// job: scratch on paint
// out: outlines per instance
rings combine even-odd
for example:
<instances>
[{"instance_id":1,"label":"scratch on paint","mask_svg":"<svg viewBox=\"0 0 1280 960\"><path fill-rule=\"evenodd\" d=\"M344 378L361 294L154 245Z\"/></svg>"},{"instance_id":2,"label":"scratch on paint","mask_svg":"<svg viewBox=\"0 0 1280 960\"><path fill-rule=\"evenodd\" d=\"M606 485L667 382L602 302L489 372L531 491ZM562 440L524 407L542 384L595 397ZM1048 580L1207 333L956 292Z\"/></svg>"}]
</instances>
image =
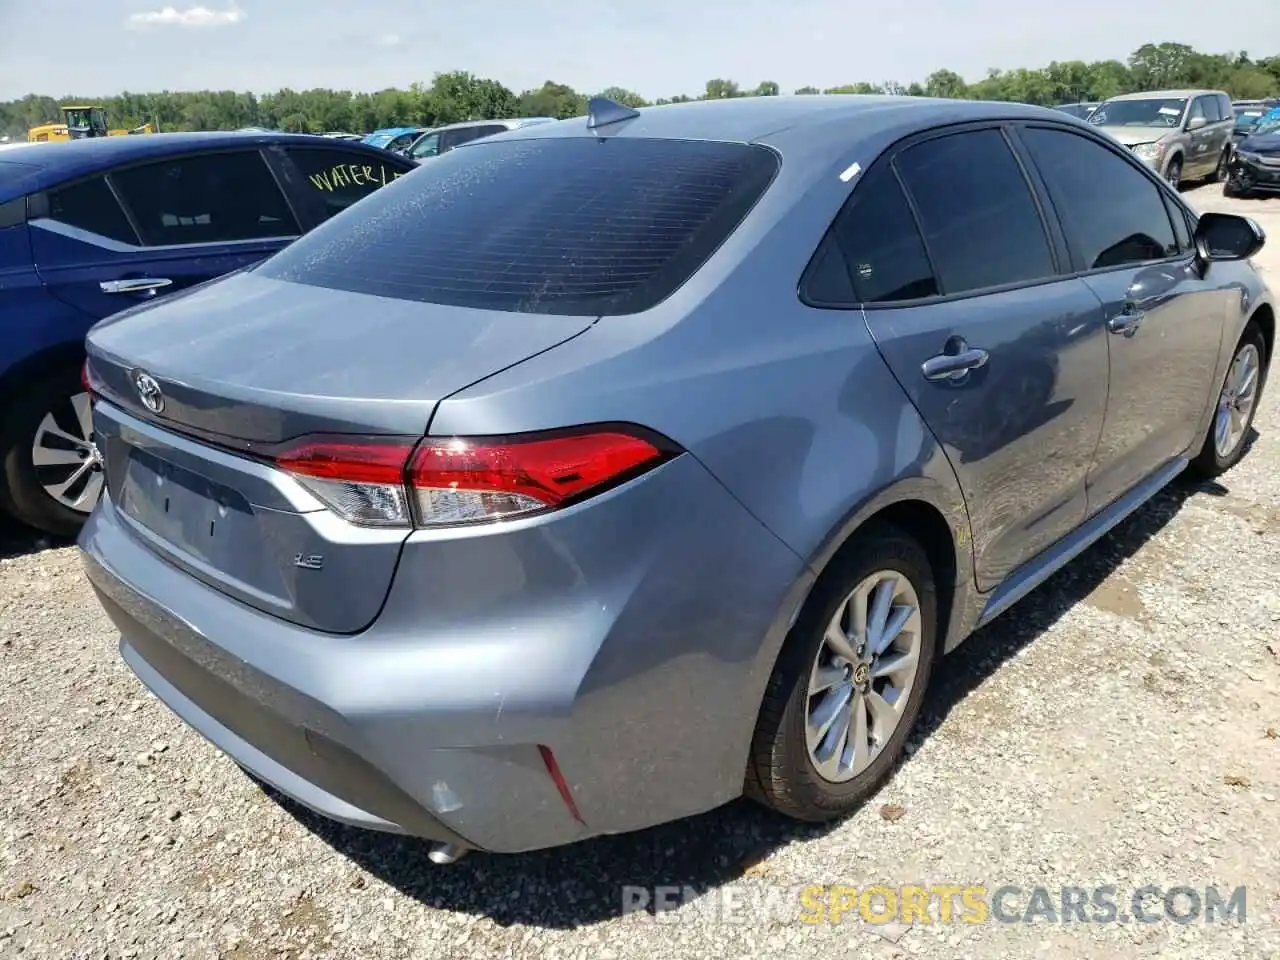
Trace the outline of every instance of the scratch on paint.
<instances>
[{"instance_id":1,"label":"scratch on paint","mask_svg":"<svg viewBox=\"0 0 1280 960\"><path fill-rule=\"evenodd\" d=\"M500 723L502 714L505 703L505 693L499 693L500 701L495 718L495 724L497 737L500 741L502 737Z\"/></svg>"}]
</instances>

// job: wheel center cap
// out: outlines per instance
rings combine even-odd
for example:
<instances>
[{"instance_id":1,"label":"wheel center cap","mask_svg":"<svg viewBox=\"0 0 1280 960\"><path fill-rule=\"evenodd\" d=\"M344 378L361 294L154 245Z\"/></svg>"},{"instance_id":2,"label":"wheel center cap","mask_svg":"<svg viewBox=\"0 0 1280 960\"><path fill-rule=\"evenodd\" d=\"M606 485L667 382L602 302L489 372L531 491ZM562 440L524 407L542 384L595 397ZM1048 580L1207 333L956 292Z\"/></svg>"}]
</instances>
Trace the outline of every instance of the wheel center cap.
<instances>
[{"instance_id":1,"label":"wheel center cap","mask_svg":"<svg viewBox=\"0 0 1280 960\"><path fill-rule=\"evenodd\" d=\"M853 671L851 679L855 685L861 686L866 684L870 677L870 667L865 663L860 663Z\"/></svg>"}]
</instances>

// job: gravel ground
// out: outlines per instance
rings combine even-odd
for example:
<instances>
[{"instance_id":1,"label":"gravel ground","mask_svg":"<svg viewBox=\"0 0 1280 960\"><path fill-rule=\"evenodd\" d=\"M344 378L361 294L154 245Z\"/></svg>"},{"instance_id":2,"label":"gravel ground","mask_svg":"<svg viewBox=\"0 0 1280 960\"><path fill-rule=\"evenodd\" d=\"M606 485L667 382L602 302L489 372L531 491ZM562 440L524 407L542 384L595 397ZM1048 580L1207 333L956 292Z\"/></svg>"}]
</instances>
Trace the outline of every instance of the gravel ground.
<instances>
[{"instance_id":1,"label":"gravel ground","mask_svg":"<svg viewBox=\"0 0 1280 960\"><path fill-rule=\"evenodd\" d=\"M685 823L542 854L503 858L474 855L447 869L430 866L421 845L324 823L266 794L150 696L119 661L112 631L83 580L75 550L0 530L0 957L395 958L403 957L676 958L690 957L913 958L1095 957L1230 958L1280 956L1280 484L1280 390L1272 388L1259 415L1254 450L1220 485L1173 487L945 663L910 758L871 805L830 829L790 828L743 802ZM1247 923L1130 924L805 924L790 885L920 883L1046 888L1116 884L1122 907L1135 886L1247 887ZM1280 201L1226 201L1209 186L1189 195L1203 209L1244 209L1268 225L1277 243L1259 259L1280 287ZM674 913L624 913L622 886L689 885L697 895ZM770 895L776 906L733 924L714 910Z\"/></svg>"}]
</instances>

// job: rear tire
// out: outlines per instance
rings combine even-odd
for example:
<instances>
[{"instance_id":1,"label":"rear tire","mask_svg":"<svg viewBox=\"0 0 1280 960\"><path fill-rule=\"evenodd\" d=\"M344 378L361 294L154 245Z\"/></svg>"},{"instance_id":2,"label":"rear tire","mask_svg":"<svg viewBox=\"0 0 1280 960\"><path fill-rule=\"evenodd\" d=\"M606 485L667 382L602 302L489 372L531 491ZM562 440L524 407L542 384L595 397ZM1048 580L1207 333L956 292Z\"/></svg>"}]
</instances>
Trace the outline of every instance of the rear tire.
<instances>
[{"instance_id":1,"label":"rear tire","mask_svg":"<svg viewBox=\"0 0 1280 960\"><path fill-rule=\"evenodd\" d=\"M98 498L93 491L101 489L101 471L96 462L97 454L91 443L76 443L84 431L82 418L78 417L72 398L84 396L77 368L61 372L19 388L0 425L0 484L5 490L0 502L6 511L23 523L58 537L75 537ZM55 458L68 460L65 465L36 466L34 449L38 434L46 438L44 459ZM67 490L64 503L54 498L46 487L57 487L78 472L79 476ZM78 493L83 493L81 509L72 507Z\"/></svg>"},{"instance_id":2,"label":"rear tire","mask_svg":"<svg viewBox=\"0 0 1280 960\"><path fill-rule=\"evenodd\" d=\"M781 813L801 821L822 822L848 814L873 794L891 773L917 720L927 688L936 651L937 600L933 575L926 554L916 541L890 525L879 525L858 535L824 573L788 637L769 682L757 722L746 779L746 795ZM901 621L901 629L878 654L874 649L887 632L876 627ZM876 615L879 590L891 597L883 618ZM866 629L860 631L847 617L865 612ZM849 659L835 656L842 637ZM823 735L824 717L836 718ZM914 614L905 612L914 597ZM859 657L859 639L866 649Z\"/></svg>"},{"instance_id":3,"label":"rear tire","mask_svg":"<svg viewBox=\"0 0 1280 960\"><path fill-rule=\"evenodd\" d=\"M1213 173L1208 180L1209 183L1221 183L1225 181L1227 177L1231 153L1229 148L1225 148L1222 152L1218 163Z\"/></svg>"},{"instance_id":4,"label":"rear tire","mask_svg":"<svg viewBox=\"0 0 1280 960\"><path fill-rule=\"evenodd\" d=\"M1250 320L1236 347L1222 382L1214 398L1215 407L1202 448L1190 464L1191 471L1202 479L1214 479L1229 470L1240 461L1248 447L1248 439L1266 380L1268 358L1265 341L1257 325ZM1252 368L1252 384L1242 382Z\"/></svg>"}]
</instances>

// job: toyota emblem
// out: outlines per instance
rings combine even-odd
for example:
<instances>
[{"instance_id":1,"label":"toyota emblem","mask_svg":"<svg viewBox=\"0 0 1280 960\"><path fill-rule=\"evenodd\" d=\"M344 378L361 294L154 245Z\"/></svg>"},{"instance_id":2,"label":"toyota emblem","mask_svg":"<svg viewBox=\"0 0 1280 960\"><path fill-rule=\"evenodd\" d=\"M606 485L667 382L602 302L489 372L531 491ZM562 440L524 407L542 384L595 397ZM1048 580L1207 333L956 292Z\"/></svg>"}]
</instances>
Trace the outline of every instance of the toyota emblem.
<instances>
[{"instance_id":1,"label":"toyota emblem","mask_svg":"<svg viewBox=\"0 0 1280 960\"><path fill-rule=\"evenodd\" d=\"M158 382L151 376L142 370L134 373L134 384L143 405L150 411L157 414L163 411L165 403L164 397Z\"/></svg>"}]
</instances>

